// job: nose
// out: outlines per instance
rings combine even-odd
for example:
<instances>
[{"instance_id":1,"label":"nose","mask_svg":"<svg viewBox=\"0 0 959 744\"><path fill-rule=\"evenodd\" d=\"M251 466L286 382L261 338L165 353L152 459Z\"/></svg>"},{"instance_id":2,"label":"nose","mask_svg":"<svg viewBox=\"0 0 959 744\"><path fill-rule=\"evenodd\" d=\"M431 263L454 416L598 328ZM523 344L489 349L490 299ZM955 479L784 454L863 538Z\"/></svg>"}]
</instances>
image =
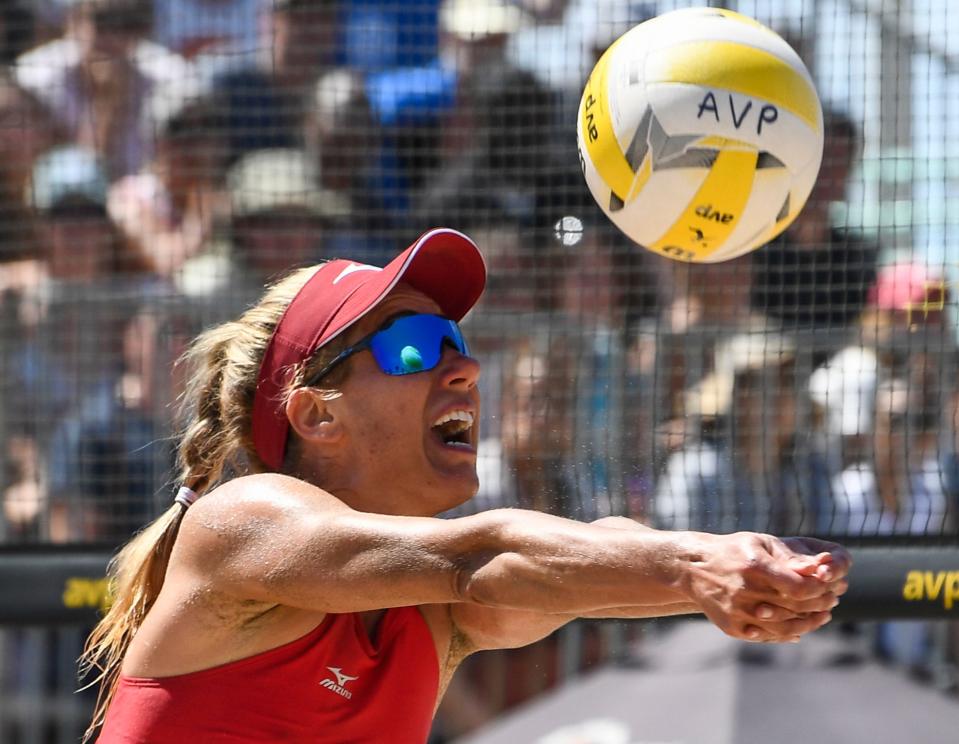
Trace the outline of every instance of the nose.
<instances>
[{"instance_id":1,"label":"nose","mask_svg":"<svg viewBox=\"0 0 959 744\"><path fill-rule=\"evenodd\" d=\"M480 375L480 363L475 359L465 355L450 346L446 346L443 351L440 367L440 373L441 383L444 387L463 388L470 390L476 386Z\"/></svg>"}]
</instances>

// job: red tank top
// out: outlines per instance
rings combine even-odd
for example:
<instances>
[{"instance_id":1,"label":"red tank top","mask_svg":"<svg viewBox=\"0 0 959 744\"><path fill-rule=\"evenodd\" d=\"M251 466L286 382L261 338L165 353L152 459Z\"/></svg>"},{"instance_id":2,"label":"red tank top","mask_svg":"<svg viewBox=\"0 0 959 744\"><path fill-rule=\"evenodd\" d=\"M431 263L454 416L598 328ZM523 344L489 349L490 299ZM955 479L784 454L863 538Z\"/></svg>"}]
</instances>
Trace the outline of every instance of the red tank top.
<instances>
[{"instance_id":1,"label":"red tank top","mask_svg":"<svg viewBox=\"0 0 959 744\"><path fill-rule=\"evenodd\" d=\"M357 743L423 744L427 739L438 692L439 671L434 641L425 620L416 607L389 609L381 619L375 642L371 641L358 614L327 615L318 627L302 638L260 654L206 670L164 678L121 677L98 742L102 744L231 744L258 742L301 742L310 744Z\"/></svg>"}]
</instances>

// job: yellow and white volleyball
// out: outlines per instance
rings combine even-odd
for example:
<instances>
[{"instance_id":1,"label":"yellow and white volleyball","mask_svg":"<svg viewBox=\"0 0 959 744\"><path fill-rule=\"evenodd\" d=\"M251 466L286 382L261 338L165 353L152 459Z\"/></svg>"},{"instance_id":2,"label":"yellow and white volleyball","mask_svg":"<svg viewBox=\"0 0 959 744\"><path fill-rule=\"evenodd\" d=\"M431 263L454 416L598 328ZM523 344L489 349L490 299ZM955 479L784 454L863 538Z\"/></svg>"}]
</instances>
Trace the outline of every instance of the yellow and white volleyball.
<instances>
[{"instance_id":1,"label":"yellow and white volleyball","mask_svg":"<svg viewBox=\"0 0 959 744\"><path fill-rule=\"evenodd\" d=\"M812 80L799 55L779 35L751 18L723 9L693 8L666 13L636 26L617 39L598 61L585 87L578 115L577 131L581 165L590 191L607 216L638 245L671 258L691 262L717 262L740 256L768 242L791 223L805 204L819 171L823 146L823 111Z\"/></svg>"}]
</instances>

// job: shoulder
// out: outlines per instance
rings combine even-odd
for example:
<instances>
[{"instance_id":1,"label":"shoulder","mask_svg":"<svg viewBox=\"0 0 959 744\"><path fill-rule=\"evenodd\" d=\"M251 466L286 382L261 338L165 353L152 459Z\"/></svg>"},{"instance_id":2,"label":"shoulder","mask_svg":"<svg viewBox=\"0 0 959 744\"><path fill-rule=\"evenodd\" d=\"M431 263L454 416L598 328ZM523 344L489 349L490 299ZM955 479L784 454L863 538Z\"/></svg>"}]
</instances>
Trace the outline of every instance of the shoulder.
<instances>
[{"instance_id":1,"label":"shoulder","mask_svg":"<svg viewBox=\"0 0 959 744\"><path fill-rule=\"evenodd\" d=\"M305 521L340 511L349 511L349 507L334 496L300 479L274 473L265 473L240 477L224 483L199 499L187 512L181 525L178 546L201 552L206 560L218 553L228 554L235 548L255 542L271 539L284 529L284 525L301 524Z\"/></svg>"},{"instance_id":2,"label":"shoulder","mask_svg":"<svg viewBox=\"0 0 959 744\"><path fill-rule=\"evenodd\" d=\"M277 473L261 473L235 478L222 484L200 498L189 511L184 521L190 518L199 521L207 517L229 514L233 516L274 514L295 510L307 510L313 512L320 510L349 509L344 503L328 492L301 479Z\"/></svg>"}]
</instances>

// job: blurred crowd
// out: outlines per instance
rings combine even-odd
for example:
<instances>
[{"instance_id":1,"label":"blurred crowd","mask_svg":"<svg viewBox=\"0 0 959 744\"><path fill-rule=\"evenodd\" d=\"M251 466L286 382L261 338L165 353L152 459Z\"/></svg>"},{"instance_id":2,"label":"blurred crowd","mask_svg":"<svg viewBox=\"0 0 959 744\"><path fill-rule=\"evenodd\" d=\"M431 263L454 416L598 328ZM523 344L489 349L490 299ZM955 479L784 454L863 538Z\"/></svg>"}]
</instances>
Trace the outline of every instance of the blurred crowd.
<instances>
[{"instance_id":1,"label":"blurred crowd","mask_svg":"<svg viewBox=\"0 0 959 744\"><path fill-rule=\"evenodd\" d=\"M959 505L959 404L954 297L943 268L888 254L875 240L833 222L831 205L842 201L861 146L858 125L838 111L827 111L823 169L807 207L783 236L751 255L716 265L681 265L642 251L617 232L592 202L578 169L573 123L582 81L605 46L631 25L657 13L656 3L567 0L10 0L0 10L0 542L120 543L170 499L172 412L183 379L174 361L201 326L234 316L274 277L290 268L337 256L383 264L429 226L447 225L472 235L486 255L490 273L487 295L466 321L473 349L484 364L480 495L466 510L518 505L587 520L620 513L666 528L866 536L956 534ZM480 720L484 713L452 694L460 721Z\"/></svg>"}]
</instances>

